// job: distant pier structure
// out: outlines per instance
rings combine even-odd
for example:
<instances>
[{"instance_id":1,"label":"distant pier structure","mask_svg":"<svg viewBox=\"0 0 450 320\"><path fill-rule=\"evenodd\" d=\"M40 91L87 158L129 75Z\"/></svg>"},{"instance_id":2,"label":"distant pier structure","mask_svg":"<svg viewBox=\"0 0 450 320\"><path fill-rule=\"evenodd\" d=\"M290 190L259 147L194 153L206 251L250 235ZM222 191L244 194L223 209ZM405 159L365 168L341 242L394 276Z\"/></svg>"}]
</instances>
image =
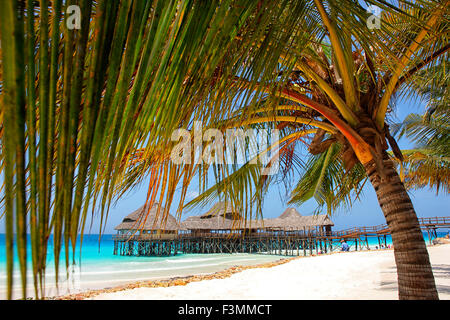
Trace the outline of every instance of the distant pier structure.
<instances>
[{"instance_id":1,"label":"distant pier structure","mask_svg":"<svg viewBox=\"0 0 450 320\"><path fill-rule=\"evenodd\" d=\"M176 218L171 215L164 216L164 207L160 207L156 203L149 211L147 206L143 206L125 217L121 223L114 228L118 233L114 237L114 255L159 256L177 254L177 249L179 234L183 229L181 225L177 222Z\"/></svg>"},{"instance_id":2,"label":"distant pier structure","mask_svg":"<svg viewBox=\"0 0 450 320\"><path fill-rule=\"evenodd\" d=\"M248 220L243 217L230 206L222 202L218 202L208 211L202 215L189 217L182 222L178 222L176 218L169 214L163 217L164 208L157 203L151 208L143 206L125 217L122 222L114 228L119 232L114 237L114 255L144 256L164 256L191 253L254 253L296 256L331 252L340 246L340 241L344 239L356 250L369 249L369 237L376 237L380 247L388 245L386 238L390 231L386 225L371 227L360 227L337 231L331 230L334 225L328 215L321 215L303 216L294 208L288 208L279 217L270 219ZM450 217L419 218L422 229L427 230L430 239L437 236L437 228L450 228Z\"/></svg>"}]
</instances>

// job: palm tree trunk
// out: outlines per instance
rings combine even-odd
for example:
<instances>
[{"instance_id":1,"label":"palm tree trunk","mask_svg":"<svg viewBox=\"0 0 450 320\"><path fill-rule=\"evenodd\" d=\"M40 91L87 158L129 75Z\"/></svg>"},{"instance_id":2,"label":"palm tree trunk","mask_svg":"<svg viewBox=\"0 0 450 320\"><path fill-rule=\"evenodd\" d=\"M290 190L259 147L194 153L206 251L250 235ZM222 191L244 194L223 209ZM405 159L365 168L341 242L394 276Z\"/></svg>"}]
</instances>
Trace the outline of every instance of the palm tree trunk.
<instances>
[{"instance_id":1,"label":"palm tree trunk","mask_svg":"<svg viewBox=\"0 0 450 320\"><path fill-rule=\"evenodd\" d=\"M384 215L391 234L394 247L394 253L397 269L399 293L399 299L403 300L408 299L439 299L436 288L428 253L414 208L410 198L392 162L385 151L383 151L383 167L384 178L382 178L374 161L372 161L365 165L365 169L376 192L380 206Z\"/></svg>"}]
</instances>

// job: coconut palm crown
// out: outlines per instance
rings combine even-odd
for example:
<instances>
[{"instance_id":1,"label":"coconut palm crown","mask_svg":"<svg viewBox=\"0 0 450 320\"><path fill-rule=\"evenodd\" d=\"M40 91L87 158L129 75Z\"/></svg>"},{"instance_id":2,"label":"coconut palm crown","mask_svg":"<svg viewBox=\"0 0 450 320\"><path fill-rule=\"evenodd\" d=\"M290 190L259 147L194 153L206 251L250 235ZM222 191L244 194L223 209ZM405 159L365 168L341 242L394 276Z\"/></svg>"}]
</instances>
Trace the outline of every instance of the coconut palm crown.
<instances>
[{"instance_id":1,"label":"coconut palm crown","mask_svg":"<svg viewBox=\"0 0 450 320\"><path fill-rule=\"evenodd\" d=\"M242 212L261 211L262 199L273 177L265 175L261 167L248 164L241 166L212 165L218 182L211 190L206 188L207 173L211 166L195 163L181 165L171 162L172 134L178 128L193 130L195 123L202 122L202 130L255 127L281 131L281 140L269 149L280 156L283 175L301 161L294 148L297 142L306 142L312 154L323 157L325 164L338 157L341 167L356 175L367 175L374 188L392 235L398 272L399 298L437 299L437 294L427 252L413 206L386 150L390 145L397 158L403 157L385 124L392 96L420 69L446 56L448 49L448 1L399 2L342 0L272 1L229 0L215 1L162 0L158 1L26 0L28 1L0 1L1 80L1 169L4 176L4 198L9 299L11 295L14 263L13 242L17 243L23 297L26 297L27 223L30 229L32 264L36 297L43 286L49 235L53 233L56 271L63 242L68 267L76 246L78 233L83 233L89 208L99 209L102 227L112 199L149 177L148 207L156 201L168 209L180 183L181 199L177 212L182 210L188 185L198 175L203 195L191 204L222 195ZM366 9L370 4L382 10L379 28L367 23L374 16ZM76 28L71 28L71 5L78 5L82 19ZM349 180L344 195L357 183Z\"/></svg>"},{"instance_id":2,"label":"coconut palm crown","mask_svg":"<svg viewBox=\"0 0 450 320\"><path fill-rule=\"evenodd\" d=\"M413 76L424 67L446 58L449 47L446 31L448 24L448 13L444 3L427 2L416 5L398 4L399 12L382 5L385 10L381 17L383 27L377 30L369 30L361 20L365 10L353 2L335 2L314 1L304 5L321 20L305 20L295 28L281 27L275 22L269 25L245 61L241 61L236 73L228 77L226 98L220 100L221 111L214 114L214 120L207 125L224 129L236 127L245 128L249 127L279 129L283 133L279 143L270 147L281 160L282 176L286 174L300 162L295 148L298 142L307 144L309 152L318 158L292 191L290 203L301 203L313 195L332 208L338 206L342 199L348 199L351 190L360 191L362 177L368 177L376 192L381 207L392 235L398 272L399 294L400 299L437 299L437 294L425 244L412 203L388 153L389 146L398 161L403 161L403 155L389 129L386 118L394 105L389 105L395 93L409 84ZM203 194L186 205L190 208L221 197L233 202L233 206L251 215L252 204L259 211L268 186L276 177L267 176L249 158L247 163L239 167L213 165L217 183L209 189L203 182ZM187 182L197 172L204 181L208 165L184 167ZM323 181L330 177L325 170L332 170L337 178L333 183ZM235 41L244 40L248 31L244 30ZM283 48L276 47L283 38ZM323 185L328 185L330 190L323 190ZM345 14L339 11L344 8L348 10ZM351 11L350 4L358 9ZM309 26L315 33L307 32Z\"/></svg>"}]
</instances>

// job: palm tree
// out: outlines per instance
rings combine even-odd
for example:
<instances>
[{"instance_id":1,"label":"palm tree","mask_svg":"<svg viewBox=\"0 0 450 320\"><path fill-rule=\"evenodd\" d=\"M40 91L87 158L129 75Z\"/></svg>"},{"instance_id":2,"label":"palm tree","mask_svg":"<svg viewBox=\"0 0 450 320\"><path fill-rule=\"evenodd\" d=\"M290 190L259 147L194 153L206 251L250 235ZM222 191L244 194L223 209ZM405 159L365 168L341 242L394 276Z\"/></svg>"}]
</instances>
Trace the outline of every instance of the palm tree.
<instances>
[{"instance_id":1,"label":"palm tree","mask_svg":"<svg viewBox=\"0 0 450 320\"><path fill-rule=\"evenodd\" d=\"M402 163L401 172L404 177L406 186L412 188L420 188L426 186L436 189L436 194L440 191L449 192L450 188L450 152L448 148L450 141L450 125L448 119L450 115L450 105L449 84L450 78L448 74L448 69L449 65L446 60L434 67L428 68L417 73L410 85L411 89L417 92L422 99L427 102L427 112L423 115L413 113L407 116L402 123L393 126L393 130L399 138L405 136L416 143L414 149L403 152L406 160Z\"/></svg>"},{"instance_id":2,"label":"palm tree","mask_svg":"<svg viewBox=\"0 0 450 320\"><path fill-rule=\"evenodd\" d=\"M242 25L256 8L256 4L245 1L185 1L177 0L143 1L133 0L111 1L75 0L28 0L24 1L0 1L1 66L0 71L1 169L4 180L2 188L6 237L8 298L12 297L14 261L14 242L17 246L23 298L27 295L27 224L30 232L35 297L44 297L46 257L49 237L53 234L56 275L58 274L60 252L65 244L66 268L70 263L70 255L74 256L78 234L83 234L90 204L96 209L99 202L102 225L105 220L115 186L126 168L121 160L143 141L151 142L156 146L164 142L163 130L171 131L187 117L198 101L190 97L207 95L213 76L213 72ZM197 78L193 82L186 84L188 76Z\"/></svg>"},{"instance_id":3,"label":"palm tree","mask_svg":"<svg viewBox=\"0 0 450 320\"><path fill-rule=\"evenodd\" d=\"M142 180L145 175L150 175L148 201L165 200L169 209L178 183L182 183L180 210L190 181L198 173L203 186L209 166L195 164L177 165L170 162L172 131L184 127L191 128L196 121L203 121L205 127L230 127L256 125L267 128L281 127L283 135L278 147L282 160L288 165L294 161L293 144L315 134L310 147L317 154L338 150L348 170L360 164L374 186L393 237L399 280L399 298L438 298L427 252L412 204L386 152L386 139L395 148L395 140L391 138L385 122L389 101L400 85L418 70L442 56L449 48L444 34L447 26L446 6L447 2L427 1L394 7L382 1L367 1L385 10L380 30L369 30L366 23L368 13L357 1L247 1L241 0L207 1L143 1L41 0L36 8L33 0L0 2L0 38L2 45L1 101L2 139L1 168L4 175L4 198L9 298L12 286L14 225L24 298L26 294L26 222L30 225L35 296L43 286L48 237L53 233L56 270L63 240L65 244L66 268L76 246L78 233L83 233L89 206L99 209L103 226L112 198ZM238 206L250 210L253 202L259 208L270 178L261 175L259 167L245 165L240 168L217 166L218 193L225 193ZM80 5L80 29L72 29L68 23L70 5Z\"/></svg>"},{"instance_id":4,"label":"palm tree","mask_svg":"<svg viewBox=\"0 0 450 320\"><path fill-rule=\"evenodd\" d=\"M425 114L421 115L413 113L409 115L400 123L391 124L391 131L398 140L404 136L417 143L414 149L408 150L402 149L403 161L401 161L390 152L391 159L396 163L401 178L407 189L428 187L436 189L436 193L450 191L450 154L448 149L449 139L449 126L448 122L449 112L449 85L448 64L445 60L435 66L419 71L405 83L401 89L403 95L418 94L427 105ZM345 170L343 160L334 152L327 162L325 161L327 152L319 155L311 155L301 170L302 173L290 196L289 203L300 205L313 197L319 205L318 210L326 205L329 215L342 205L351 206L353 200L357 200L367 179L361 165L357 165L350 171Z\"/></svg>"},{"instance_id":5,"label":"palm tree","mask_svg":"<svg viewBox=\"0 0 450 320\"><path fill-rule=\"evenodd\" d=\"M283 175L293 167L294 144L310 136L309 151L327 165L339 156L338 164L349 171L350 186L359 187L362 169L373 186L392 235L397 268L400 299L438 299L437 293L427 251L413 205L387 151L390 145L395 156L402 160L403 156L385 122L391 99L401 86L423 67L434 62L448 52L449 46L442 32L448 24L443 5L431 2L414 5L399 4L402 13L390 11L388 7L380 4L385 11L382 17L385 27L372 33L364 27L358 18L363 16L363 8L354 3L338 3L314 1L307 7L322 19L319 25L305 19L302 27L289 29L288 25L278 30L275 21L256 46L266 46L245 61L229 81L227 98L221 101L222 108L228 111L229 117L220 117L224 112L213 115L222 121L213 123L221 129L254 125L283 129L282 138L277 146L272 146L284 166ZM216 165L217 184L209 189L204 188L201 196L187 204L188 208L222 196L233 202L233 206L247 212L248 204L255 203L259 211L262 198L272 178L265 176L248 162L230 172L225 166ZM317 185L305 184L304 178L294 191L292 201L299 201L308 192L321 195L324 202L332 202L329 192L318 192ZM343 170L322 165L306 173L317 176L310 181L319 181L327 176L325 170ZM197 166L199 176L204 178L207 166ZM236 101L240 96L244 106L239 107L227 101ZM282 49L274 45L280 39L287 39ZM304 31L311 26L318 27L313 34ZM348 190L343 190L342 197L348 195ZM239 39L246 39L244 32ZM367 36L375 34L375 38Z\"/></svg>"}]
</instances>

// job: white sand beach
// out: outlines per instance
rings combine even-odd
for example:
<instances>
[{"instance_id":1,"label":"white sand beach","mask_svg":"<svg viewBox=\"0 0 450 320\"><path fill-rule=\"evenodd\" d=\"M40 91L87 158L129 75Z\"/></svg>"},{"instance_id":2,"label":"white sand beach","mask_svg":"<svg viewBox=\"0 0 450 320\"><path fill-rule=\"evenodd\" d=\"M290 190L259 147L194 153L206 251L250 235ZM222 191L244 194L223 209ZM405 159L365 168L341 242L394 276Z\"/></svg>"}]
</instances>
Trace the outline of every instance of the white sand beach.
<instances>
[{"instance_id":1,"label":"white sand beach","mask_svg":"<svg viewBox=\"0 0 450 320\"><path fill-rule=\"evenodd\" d=\"M91 299L119 300L134 299L181 299L185 300L206 299L300 299L397 299L397 279L393 251L389 250L338 253L297 259L284 264L268 268L250 269L234 274L228 278L191 282L184 286L177 286L154 288L145 287L101 294ZM427 247L429 252L440 299L450 300L450 244Z\"/></svg>"}]
</instances>

